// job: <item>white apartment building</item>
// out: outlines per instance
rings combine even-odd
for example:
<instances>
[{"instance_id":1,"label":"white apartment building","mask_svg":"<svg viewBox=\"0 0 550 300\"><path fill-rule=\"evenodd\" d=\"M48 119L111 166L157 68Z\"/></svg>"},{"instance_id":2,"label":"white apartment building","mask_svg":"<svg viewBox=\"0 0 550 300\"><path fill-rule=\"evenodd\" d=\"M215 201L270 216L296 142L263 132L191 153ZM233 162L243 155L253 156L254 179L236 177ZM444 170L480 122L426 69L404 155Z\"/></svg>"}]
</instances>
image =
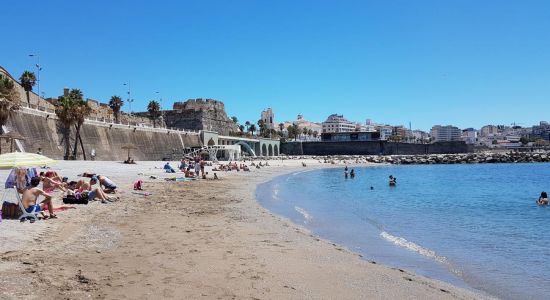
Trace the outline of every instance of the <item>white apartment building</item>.
<instances>
[{"instance_id":1,"label":"white apartment building","mask_svg":"<svg viewBox=\"0 0 550 300\"><path fill-rule=\"evenodd\" d=\"M476 144L478 136L478 132L475 129L471 128L467 128L462 131L462 135L461 136L462 140L466 142L468 144Z\"/></svg>"},{"instance_id":2,"label":"white apartment building","mask_svg":"<svg viewBox=\"0 0 550 300\"><path fill-rule=\"evenodd\" d=\"M275 128L274 119L274 114L272 110L272 108L267 108L267 109L261 112L261 121L262 119L267 129L271 130L272 129L277 129Z\"/></svg>"},{"instance_id":3,"label":"white apartment building","mask_svg":"<svg viewBox=\"0 0 550 300\"><path fill-rule=\"evenodd\" d=\"M342 115L333 114L328 117L326 121L322 123L322 132L324 133L347 132L351 132L356 131L356 124L353 123L344 118L343 115Z\"/></svg>"},{"instance_id":4,"label":"white apartment building","mask_svg":"<svg viewBox=\"0 0 550 300\"><path fill-rule=\"evenodd\" d=\"M392 136L393 132L393 126L379 126L377 130L380 132L380 140L387 140Z\"/></svg>"},{"instance_id":5,"label":"white apartment building","mask_svg":"<svg viewBox=\"0 0 550 300\"><path fill-rule=\"evenodd\" d=\"M462 131L458 128L454 126L450 125L444 126L438 125L434 125L436 126L433 126L430 132L431 137L433 138L435 142L444 141L461 141L461 139Z\"/></svg>"}]
</instances>

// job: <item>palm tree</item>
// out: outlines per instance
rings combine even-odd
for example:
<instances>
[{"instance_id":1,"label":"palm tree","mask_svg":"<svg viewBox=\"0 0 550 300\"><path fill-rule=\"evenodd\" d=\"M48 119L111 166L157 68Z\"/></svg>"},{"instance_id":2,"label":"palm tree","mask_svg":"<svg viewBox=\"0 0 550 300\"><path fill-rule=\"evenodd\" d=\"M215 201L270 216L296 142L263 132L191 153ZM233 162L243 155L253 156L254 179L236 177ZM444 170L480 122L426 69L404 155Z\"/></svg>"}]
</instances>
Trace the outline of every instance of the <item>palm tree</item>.
<instances>
[{"instance_id":1,"label":"palm tree","mask_svg":"<svg viewBox=\"0 0 550 300\"><path fill-rule=\"evenodd\" d=\"M232 116L231 118L234 123L238 125L238 118L236 116Z\"/></svg>"},{"instance_id":2,"label":"palm tree","mask_svg":"<svg viewBox=\"0 0 550 300\"><path fill-rule=\"evenodd\" d=\"M249 133L250 131L253 136L255 134L253 133L257 130L255 124L251 124L249 128L248 129Z\"/></svg>"},{"instance_id":3,"label":"palm tree","mask_svg":"<svg viewBox=\"0 0 550 300\"><path fill-rule=\"evenodd\" d=\"M158 102L154 100L151 100L148 105L147 109L149 113L149 117L153 122L153 127L156 127L156 120L159 118L160 114L160 106Z\"/></svg>"},{"instance_id":4,"label":"palm tree","mask_svg":"<svg viewBox=\"0 0 550 300\"><path fill-rule=\"evenodd\" d=\"M77 89L72 89L67 96L61 96L58 100L58 104L56 107L55 112L62 126L63 130L63 137L65 145L65 151L64 158L65 160L69 159L70 149L70 140L69 142L71 128L77 121L77 107L83 100L83 96L81 91Z\"/></svg>"},{"instance_id":5,"label":"palm tree","mask_svg":"<svg viewBox=\"0 0 550 300\"><path fill-rule=\"evenodd\" d=\"M109 102L109 106L113 111L115 117L115 121L116 123L120 123L119 121L119 117L121 108L124 104L124 102L121 97L114 95L116 96L112 96Z\"/></svg>"},{"instance_id":6,"label":"palm tree","mask_svg":"<svg viewBox=\"0 0 550 300\"><path fill-rule=\"evenodd\" d=\"M239 125L239 128L242 134L244 132L245 126L243 125Z\"/></svg>"},{"instance_id":7,"label":"palm tree","mask_svg":"<svg viewBox=\"0 0 550 300\"><path fill-rule=\"evenodd\" d=\"M81 98L76 101L73 111L75 122L75 129L76 131L75 142L73 150L73 156L76 160L77 156L78 142L80 141L81 148L83 153L84 160L86 160L86 157L80 132L82 125L84 122L86 117L90 115L92 111L91 107L89 106L87 102Z\"/></svg>"},{"instance_id":8,"label":"palm tree","mask_svg":"<svg viewBox=\"0 0 550 300\"><path fill-rule=\"evenodd\" d=\"M27 101L30 108L30 96L29 92L32 91L33 87L36 83L36 77L34 73L29 71L24 71L20 78L21 85L24 89L26 93Z\"/></svg>"},{"instance_id":9,"label":"palm tree","mask_svg":"<svg viewBox=\"0 0 550 300\"><path fill-rule=\"evenodd\" d=\"M247 133L248 131L249 133L249 128L251 124L251 122L247 121L245 123Z\"/></svg>"},{"instance_id":10,"label":"palm tree","mask_svg":"<svg viewBox=\"0 0 550 300\"><path fill-rule=\"evenodd\" d=\"M15 87L15 83L9 78L0 74L0 134L4 133L2 127L6 124L12 112L19 109L19 95ZM2 153L1 148L1 139L0 142L0 154Z\"/></svg>"}]
</instances>

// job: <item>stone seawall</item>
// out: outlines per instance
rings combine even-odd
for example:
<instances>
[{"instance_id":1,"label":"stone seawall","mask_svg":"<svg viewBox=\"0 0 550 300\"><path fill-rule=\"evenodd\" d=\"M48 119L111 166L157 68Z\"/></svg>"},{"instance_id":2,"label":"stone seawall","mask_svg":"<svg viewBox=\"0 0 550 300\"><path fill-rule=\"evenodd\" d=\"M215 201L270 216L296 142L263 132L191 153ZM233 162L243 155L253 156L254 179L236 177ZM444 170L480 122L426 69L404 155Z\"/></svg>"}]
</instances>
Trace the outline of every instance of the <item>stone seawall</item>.
<instances>
[{"instance_id":1,"label":"stone seawall","mask_svg":"<svg viewBox=\"0 0 550 300\"><path fill-rule=\"evenodd\" d=\"M463 142L441 142L429 144L420 144L398 143L383 141L357 141L355 142L289 142L281 144L281 153L289 155L409 155L465 153L473 152L473 149Z\"/></svg>"},{"instance_id":2,"label":"stone seawall","mask_svg":"<svg viewBox=\"0 0 550 300\"><path fill-rule=\"evenodd\" d=\"M171 157L174 152L181 153L183 148L201 146L199 135L195 133L189 133L169 131L153 131L149 129L120 126L111 127L103 125L87 124L85 123L80 131L88 160L93 148L96 153L95 160L124 160L127 156L127 150L121 149L124 144L133 144L137 149L131 151L131 156L136 160L159 160L167 157ZM8 122L8 127L24 136L27 140L21 141L26 152L35 152L41 147L44 155L56 159L63 159L64 144L62 131L55 118L21 112L16 112ZM70 137L71 149L74 145L74 128ZM79 145L79 159L83 159L82 152Z\"/></svg>"}]
</instances>

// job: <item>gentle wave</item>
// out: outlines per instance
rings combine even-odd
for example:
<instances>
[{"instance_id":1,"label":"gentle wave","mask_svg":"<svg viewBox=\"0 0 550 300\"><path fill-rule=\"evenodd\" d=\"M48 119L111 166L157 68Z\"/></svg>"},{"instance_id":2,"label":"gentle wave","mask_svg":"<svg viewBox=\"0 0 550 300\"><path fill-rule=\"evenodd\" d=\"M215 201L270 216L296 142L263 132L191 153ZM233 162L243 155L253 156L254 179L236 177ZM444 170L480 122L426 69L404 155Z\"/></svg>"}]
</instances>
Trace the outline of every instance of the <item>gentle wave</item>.
<instances>
[{"instance_id":1,"label":"gentle wave","mask_svg":"<svg viewBox=\"0 0 550 300\"><path fill-rule=\"evenodd\" d=\"M407 249L411 251L416 252L422 255L433 259L441 263L447 263L446 258L442 256L438 256L434 251L427 249L421 246L407 240L401 237L394 236L384 231L380 233L380 236L396 245Z\"/></svg>"},{"instance_id":2,"label":"gentle wave","mask_svg":"<svg viewBox=\"0 0 550 300\"><path fill-rule=\"evenodd\" d=\"M303 216L305 220L304 221L305 225L306 224L312 220L313 218L309 213L302 208L295 206L295 210Z\"/></svg>"}]
</instances>

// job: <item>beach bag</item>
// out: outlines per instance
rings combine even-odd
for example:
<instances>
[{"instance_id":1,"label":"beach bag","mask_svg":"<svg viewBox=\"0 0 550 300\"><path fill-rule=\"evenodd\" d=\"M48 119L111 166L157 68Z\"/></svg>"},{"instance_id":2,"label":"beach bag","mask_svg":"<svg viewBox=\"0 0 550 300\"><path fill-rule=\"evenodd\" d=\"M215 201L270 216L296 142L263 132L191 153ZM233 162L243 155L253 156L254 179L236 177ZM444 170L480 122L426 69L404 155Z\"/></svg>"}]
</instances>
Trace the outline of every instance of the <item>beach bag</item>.
<instances>
[{"instance_id":1,"label":"beach bag","mask_svg":"<svg viewBox=\"0 0 550 300\"><path fill-rule=\"evenodd\" d=\"M3 219L17 219L22 213L20 208L18 204L7 202L3 202L2 207L1 214Z\"/></svg>"},{"instance_id":2,"label":"beach bag","mask_svg":"<svg viewBox=\"0 0 550 300\"><path fill-rule=\"evenodd\" d=\"M63 203L66 204L88 204L88 196L83 194L77 194L73 195L68 195L63 198Z\"/></svg>"}]
</instances>

